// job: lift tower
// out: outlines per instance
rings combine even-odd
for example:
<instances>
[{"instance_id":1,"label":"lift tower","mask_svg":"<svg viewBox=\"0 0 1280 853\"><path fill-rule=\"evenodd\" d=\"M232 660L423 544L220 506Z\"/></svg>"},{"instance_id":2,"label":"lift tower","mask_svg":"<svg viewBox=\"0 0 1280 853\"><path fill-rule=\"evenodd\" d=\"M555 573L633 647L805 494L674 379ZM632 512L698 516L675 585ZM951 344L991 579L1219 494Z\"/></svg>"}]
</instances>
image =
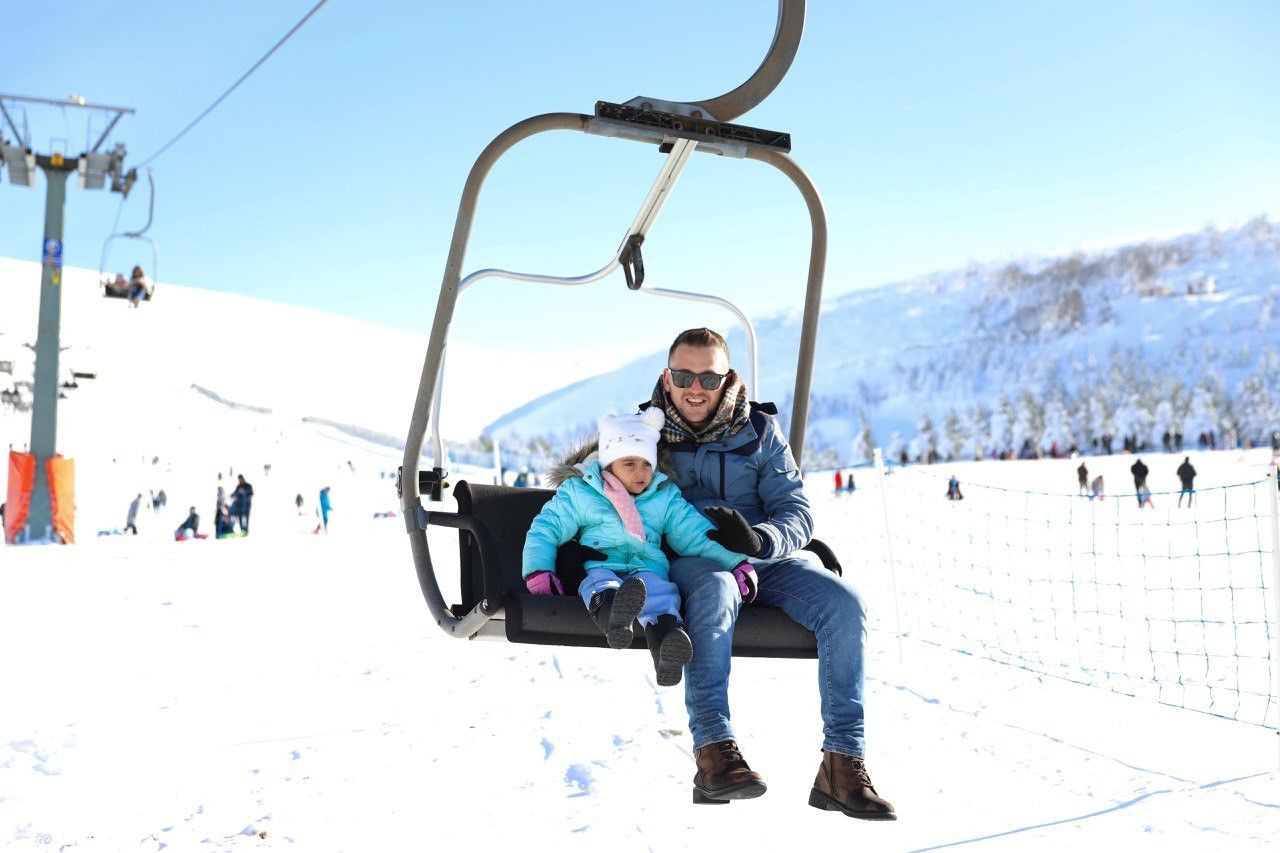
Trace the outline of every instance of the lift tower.
<instances>
[{"instance_id":1,"label":"lift tower","mask_svg":"<svg viewBox=\"0 0 1280 853\"><path fill-rule=\"evenodd\" d=\"M124 172L125 146L118 142L110 152L99 151L120 119L134 109L87 103L84 98L72 95L66 101L0 94L0 150L10 183L35 188L37 169L45 174L47 185L44 228L41 256L41 287L34 377L30 451L34 459L34 476L29 497L29 508L21 539L66 541L69 537L55 531L48 470L49 460L57 455L57 420L64 215L67 177L77 171L81 189L102 189L110 178L110 190L127 195L137 177L135 168ZM95 142L76 157L51 145L49 153L33 153L24 105L86 110L86 145L92 137L94 117L100 117L104 122ZM15 136L12 143L4 136L8 131ZM69 140L59 140L68 148Z\"/></svg>"}]
</instances>

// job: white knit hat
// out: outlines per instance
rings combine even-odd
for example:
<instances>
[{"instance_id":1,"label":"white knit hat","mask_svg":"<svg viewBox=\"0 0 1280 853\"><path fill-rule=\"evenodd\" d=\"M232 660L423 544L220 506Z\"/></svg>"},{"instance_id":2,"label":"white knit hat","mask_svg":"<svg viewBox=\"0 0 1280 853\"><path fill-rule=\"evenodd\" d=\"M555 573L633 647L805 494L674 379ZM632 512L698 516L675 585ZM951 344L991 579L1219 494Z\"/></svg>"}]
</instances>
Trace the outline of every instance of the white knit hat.
<instances>
[{"instance_id":1,"label":"white knit hat","mask_svg":"<svg viewBox=\"0 0 1280 853\"><path fill-rule=\"evenodd\" d=\"M656 448L661 429L665 421L665 413L660 409L651 406L643 412L631 415L603 415L599 420L599 461L602 468L621 458L635 455L646 460L656 467Z\"/></svg>"}]
</instances>

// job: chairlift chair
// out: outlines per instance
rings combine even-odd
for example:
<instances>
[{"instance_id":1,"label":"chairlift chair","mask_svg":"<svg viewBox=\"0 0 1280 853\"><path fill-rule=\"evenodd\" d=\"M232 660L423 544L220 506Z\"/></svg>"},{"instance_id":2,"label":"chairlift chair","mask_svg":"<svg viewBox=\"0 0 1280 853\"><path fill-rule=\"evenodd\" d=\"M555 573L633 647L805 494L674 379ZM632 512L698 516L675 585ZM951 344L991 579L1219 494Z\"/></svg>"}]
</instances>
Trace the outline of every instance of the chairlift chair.
<instances>
[{"instance_id":1,"label":"chairlift chair","mask_svg":"<svg viewBox=\"0 0 1280 853\"><path fill-rule=\"evenodd\" d=\"M652 287L646 283L641 245L679 175L695 151L756 160L779 168L801 191L811 218L812 238L789 438L795 457L802 457L827 241L825 212L815 186L789 155L789 135L729 123L762 101L781 81L796 54L804 22L805 0L780 0L776 35L762 64L742 85L720 97L691 104L640 97L622 105L598 101L594 115L551 113L524 119L497 136L478 157L464 186L397 484L419 584L435 623L451 637L496 638L518 643L606 647L606 642L577 595L537 596L527 593L520 568L525 533L553 491L459 481L453 488L457 512L427 511L420 498L440 501L448 484L447 458L439 425L447 336L458 297L467 288L490 277L561 286L594 284L622 267L627 288L637 293L716 304L735 314L746 334L749 388L758 388L755 331L748 317L730 301L714 295ZM462 268L480 188L495 162L519 141L550 130L570 130L656 145L666 157L649 193L609 262L593 273L569 278L484 268L462 277ZM735 627L735 656L816 658L814 635L773 607L743 607ZM449 605L441 592L426 533L431 526L458 530L461 602ZM816 540L808 546L834 572L840 569L830 549ZM429 426L434 465L425 471L419 466ZM644 648L639 637L631 647Z\"/></svg>"},{"instance_id":2,"label":"chairlift chair","mask_svg":"<svg viewBox=\"0 0 1280 853\"><path fill-rule=\"evenodd\" d=\"M107 264L113 243L117 240L141 241L148 244L151 263L148 269L152 287L151 293L144 295L143 300L149 301L158 285L158 248L154 239L144 234L151 227L154 214L155 188L152 170L148 167L147 172L150 192L147 223L139 230L112 233L105 239L100 259L99 284L103 290L103 297L127 299L129 293L120 294L112 292L112 288L107 285L113 280L113 275L107 272Z\"/></svg>"}]
</instances>

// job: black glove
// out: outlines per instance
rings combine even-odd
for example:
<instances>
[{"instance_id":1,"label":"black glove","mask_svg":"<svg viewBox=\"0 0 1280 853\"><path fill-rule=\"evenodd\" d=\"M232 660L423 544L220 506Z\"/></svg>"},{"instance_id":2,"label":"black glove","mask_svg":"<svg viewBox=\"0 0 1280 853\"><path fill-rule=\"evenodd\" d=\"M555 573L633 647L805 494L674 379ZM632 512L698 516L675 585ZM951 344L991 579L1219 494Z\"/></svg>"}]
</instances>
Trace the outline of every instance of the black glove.
<instances>
[{"instance_id":1,"label":"black glove","mask_svg":"<svg viewBox=\"0 0 1280 853\"><path fill-rule=\"evenodd\" d=\"M556 556L555 574L560 578L566 590L576 591L578 587L585 578L585 562L589 560L604 560L608 558L606 554L594 548L582 545L578 540L574 539L560 546Z\"/></svg>"},{"instance_id":2,"label":"black glove","mask_svg":"<svg viewBox=\"0 0 1280 853\"><path fill-rule=\"evenodd\" d=\"M707 533L707 538L717 542L727 549L751 557L758 556L764 548L764 540L747 522L740 512L732 508L723 506L713 506L705 509L704 513L718 528Z\"/></svg>"}]
</instances>

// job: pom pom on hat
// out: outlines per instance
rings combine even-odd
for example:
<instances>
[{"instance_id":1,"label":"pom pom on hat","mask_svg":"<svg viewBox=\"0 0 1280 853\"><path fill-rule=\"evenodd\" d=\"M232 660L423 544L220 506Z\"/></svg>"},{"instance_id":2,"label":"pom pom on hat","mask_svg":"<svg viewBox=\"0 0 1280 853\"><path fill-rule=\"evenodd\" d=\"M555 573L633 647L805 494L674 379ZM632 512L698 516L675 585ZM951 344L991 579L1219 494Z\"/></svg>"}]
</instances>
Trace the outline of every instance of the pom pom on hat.
<instances>
[{"instance_id":1,"label":"pom pom on hat","mask_svg":"<svg viewBox=\"0 0 1280 853\"><path fill-rule=\"evenodd\" d=\"M656 467L656 449L665 416L661 409L651 407L643 412L631 415L603 415L599 420L599 460L602 467L606 467L618 459L629 456L636 456L644 459Z\"/></svg>"}]
</instances>

